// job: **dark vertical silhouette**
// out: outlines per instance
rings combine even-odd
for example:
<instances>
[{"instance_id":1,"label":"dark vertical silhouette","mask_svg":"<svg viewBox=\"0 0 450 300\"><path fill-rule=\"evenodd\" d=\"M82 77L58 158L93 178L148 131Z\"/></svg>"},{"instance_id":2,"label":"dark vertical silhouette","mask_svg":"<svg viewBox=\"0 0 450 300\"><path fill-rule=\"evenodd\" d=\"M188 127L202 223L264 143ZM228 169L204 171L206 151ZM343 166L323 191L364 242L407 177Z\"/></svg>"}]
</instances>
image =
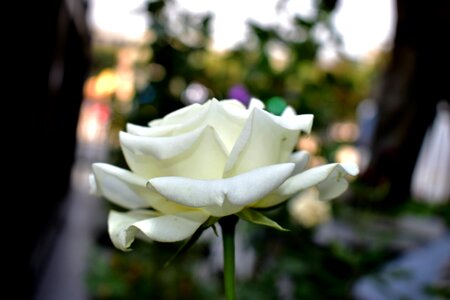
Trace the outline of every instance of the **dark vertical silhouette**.
<instances>
[{"instance_id":1,"label":"dark vertical silhouette","mask_svg":"<svg viewBox=\"0 0 450 300\"><path fill-rule=\"evenodd\" d=\"M53 245L53 239L58 228L64 224L58 215L70 185L70 176L76 148L76 134L79 112L83 97L83 85L89 69L90 55L90 36L86 21L86 3L82 1L68 0L69 1L56 0L47 2L44 6L47 13L47 23L40 34L47 39L42 38L42 42L48 42L46 54L43 66L46 86L43 93L45 111L42 119L44 131L42 142L36 148L42 151L42 155L35 157L31 165L34 170L33 174L39 186L35 191L35 197L27 200L27 211L26 218L30 225L27 229L27 238L21 241L25 243L26 259L25 287L17 292L25 294L25 299L32 298ZM42 124L35 124L37 130L42 130ZM43 101L37 94L36 101ZM34 28L30 32L38 32Z\"/></svg>"},{"instance_id":2,"label":"dark vertical silhouette","mask_svg":"<svg viewBox=\"0 0 450 300\"><path fill-rule=\"evenodd\" d=\"M389 190L384 203L388 205L399 204L410 198L411 178L423 138L427 129L432 123L436 110L436 104L443 99L450 100L450 83L448 73L450 69L450 49L447 36L450 28L450 2L445 0L433 0L426 2L421 1L397 0L397 21L394 42L391 56L374 97L378 106L378 123L376 127L372 148L372 157L367 170L360 176L361 182L374 186L388 182Z\"/></svg>"}]
</instances>

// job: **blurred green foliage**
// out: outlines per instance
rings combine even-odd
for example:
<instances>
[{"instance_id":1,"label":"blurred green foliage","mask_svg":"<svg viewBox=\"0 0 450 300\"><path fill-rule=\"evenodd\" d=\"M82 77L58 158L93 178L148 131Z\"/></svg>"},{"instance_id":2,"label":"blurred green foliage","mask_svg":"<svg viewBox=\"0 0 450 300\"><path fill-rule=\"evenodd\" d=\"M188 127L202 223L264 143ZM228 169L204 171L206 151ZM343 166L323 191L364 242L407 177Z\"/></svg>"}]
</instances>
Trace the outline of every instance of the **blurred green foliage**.
<instances>
[{"instance_id":1,"label":"blurred green foliage","mask_svg":"<svg viewBox=\"0 0 450 300\"><path fill-rule=\"evenodd\" d=\"M208 280L208 284L199 278L197 265L205 259L208 250L205 244L199 243L167 267L163 264L167 262L180 245L179 243L168 244L156 243L151 245L136 240L133 251L125 254L109 247L100 247L91 253L91 267L86 279L87 285L93 299L153 299L157 300L174 299L216 299L220 289L220 281Z\"/></svg>"},{"instance_id":2,"label":"blurred green foliage","mask_svg":"<svg viewBox=\"0 0 450 300\"><path fill-rule=\"evenodd\" d=\"M148 86L139 91L141 96L136 97L134 109L128 121L144 125L151 119L163 116L183 106L180 100L183 90L191 83L200 83L209 90L209 98L214 97L221 99L227 98L228 90L238 84L244 85L252 96L265 101L275 96L281 97L300 113L315 113L315 129L319 130L336 119L354 119L357 104L369 95L369 90L376 70L374 62L363 63L353 61L341 53L340 62L329 65L318 64L318 51L324 46L314 33L319 28L329 34L332 43L339 44L340 38L329 23L332 4L323 4L330 1L316 1L316 14L310 18L305 18L295 15L291 21L291 27L287 28L249 23L250 35L247 40L230 51L225 53L211 52L207 46L211 43L210 28L212 15L198 15L182 12L177 15L177 25L172 20L170 6L173 1L153 1L148 3L148 9L151 19L151 41L149 46L152 54L149 61L150 71ZM144 97L150 88L153 93L151 99ZM275 52L282 53L278 57Z\"/></svg>"}]
</instances>

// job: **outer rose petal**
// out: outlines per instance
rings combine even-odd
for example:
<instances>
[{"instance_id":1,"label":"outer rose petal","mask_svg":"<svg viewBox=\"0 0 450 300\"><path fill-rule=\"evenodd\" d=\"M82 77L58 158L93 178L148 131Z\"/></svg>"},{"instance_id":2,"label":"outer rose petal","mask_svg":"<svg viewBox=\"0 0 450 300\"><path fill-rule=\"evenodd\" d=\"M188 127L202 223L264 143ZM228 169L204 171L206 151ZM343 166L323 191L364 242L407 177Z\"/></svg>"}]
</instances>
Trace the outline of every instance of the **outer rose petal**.
<instances>
[{"instance_id":1,"label":"outer rose petal","mask_svg":"<svg viewBox=\"0 0 450 300\"><path fill-rule=\"evenodd\" d=\"M347 175L355 176L359 173L359 169L357 163L344 163L340 164L337 164L332 171L330 170L325 180L321 181L317 186L319 193L319 200L329 200L337 197L342 194L346 190L348 186L348 182L345 177ZM323 176L316 173L317 177Z\"/></svg>"},{"instance_id":2,"label":"outer rose petal","mask_svg":"<svg viewBox=\"0 0 450 300\"><path fill-rule=\"evenodd\" d=\"M307 166L309 162L310 158L310 156L308 152L306 151L296 151L298 152L291 154L289 161L295 163L296 166L293 172L293 175L297 174L303 171Z\"/></svg>"},{"instance_id":3,"label":"outer rose petal","mask_svg":"<svg viewBox=\"0 0 450 300\"><path fill-rule=\"evenodd\" d=\"M170 200L186 206L203 208L213 216L223 216L232 214L240 211L243 207L256 201L262 198L275 189L289 177L295 166L293 163L286 163L261 168L229 178L217 180L199 180L181 177L162 177L149 180L147 186L150 190L158 192L166 198Z\"/></svg>"},{"instance_id":4,"label":"outer rose petal","mask_svg":"<svg viewBox=\"0 0 450 300\"><path fill-rule=\"evenodd\" d=\"M259 201L252 207L270 207L278 204L284 201L293 195L308 188L315 186L319 192L319 200L327 200L338 197L340 195L347 189L348 183L345 177L346 175L350 175L354 176L358 174L359 170L357 165L353 163L345 163L341 164L337 163L333 163L317 167L307 170L288 179L275 191L260 201Z\"/></svg>"},{"instance_id":5,"label":"outer rose petal","mask_svg":"<svg viewBox=\"0 0 450 300\"><path fill-rule=\"evenodd\" d=\"M146 189L146 179L126 170L108 164L100 163L94 163L93 168L97 192L105 197L112 202L122 207L129 209L152 207L157 210L164 213L172 213L186 210L187 208L176 203L168 201L159 194Z\"/></svg>"},{"instance_id":6,"label":"outer rose petal","mask_svg":"<svg viewBox=\"0 0 450 300\"><path fill-rule=\"evenodd\" d=\"M94 174L89 174L89 179L88 177L89 182L89 186L90 186L89 192L91 195L100 196L101 196L101 194L97 186L96 180Z\"/></svg>"},{"instance_id":7,"label":"outer rose petal","mask_svg":"<svg viewBox=\"0 0 450 300\"><path fill-rule=\"evenodd\" d=\"M120 139L124 155L129 166L133 172L144 177L149 178L172 175L181 176L185 176L194 178L209 179L221 178L223 169L228 155L214 129L210 127L205 127L185 134L173 137L145 137L132 135L124 132L120 132Z\"/></svg>"},{"instance_id":8,"label":"outer rose petal","mask_svg":"<svg viewBox=\"0 0 450 300\"><path fill-rule=\"evenodd\" d=\"M255 108L246 123L235 145L231 152L225 168L224 177L231 177L251 170L256 168L288 161L291 152L297 142L300 131L310 132L312 124L313 115L301 115L294 117L284 118L275 116L259 109Z\"/></svg>"},{"instance_id":9,"label":"outer rose petal","mask_svg":"<svg viewBox=\"0 0 450 300\"><path fill-rule=\"evenodd\" d=\"M127 251L134 240L137 237L147 240L152 240L162 242L176 242L188 238L208 219L209 215L199 210L191 210L169 215L160 214L153 211L132 211L125 213L110 211L108 219L108 232L113 243L119 250Z\"/></svg>"}]
</instances>

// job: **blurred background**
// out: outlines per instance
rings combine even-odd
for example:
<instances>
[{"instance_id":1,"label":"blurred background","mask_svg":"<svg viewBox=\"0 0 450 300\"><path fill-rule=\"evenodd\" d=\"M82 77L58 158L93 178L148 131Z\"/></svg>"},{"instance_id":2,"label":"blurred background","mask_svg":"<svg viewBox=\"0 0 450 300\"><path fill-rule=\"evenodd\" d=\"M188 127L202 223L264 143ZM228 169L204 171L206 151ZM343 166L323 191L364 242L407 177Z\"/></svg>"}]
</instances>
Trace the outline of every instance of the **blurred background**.
<instances>
[{"instance_id":1,"label":"blurred background","mask_svg":"<svg viewBox=\"0 0 450 300\"><path fill-rule=\"evenodd\" d=\"M47 202L31 209L44 213L34 216L28 255L29 259L27 298L36 299L222 299L221 239L206 231L200 241L165 269L164 264L176 251L181 244L145 243L135 242L135 251L123 253L113 247L109 239L106 226L108 203L89 194L88 176L92 162L107 162L126 167L118 141L118 134L128 122L143 125L186 105L203 102L213 97L219 99L234 98L245 101L253 96L265 102L267 110L279 115L289 104L300 114L314 113L313 132L299 138L297 148L312 153L311 166L334 162L357 162L361 172L344 195L330 202L319 202L313 191L307 191L289 200L287 204L267 213L291 232L287 233L239 222L237 232L237 294L239 299L450 299L450 86L447 73L450 68L449 48L446 37L450 22L449 1L359 0L186 1L54 0L49 5L50 19L48 30L51 37L47 68L48 97L45 133L49 149L57 149L61 155L49 159L45 167L57 175L55 188L49 193Z\"/></svg>"}]
</instances>

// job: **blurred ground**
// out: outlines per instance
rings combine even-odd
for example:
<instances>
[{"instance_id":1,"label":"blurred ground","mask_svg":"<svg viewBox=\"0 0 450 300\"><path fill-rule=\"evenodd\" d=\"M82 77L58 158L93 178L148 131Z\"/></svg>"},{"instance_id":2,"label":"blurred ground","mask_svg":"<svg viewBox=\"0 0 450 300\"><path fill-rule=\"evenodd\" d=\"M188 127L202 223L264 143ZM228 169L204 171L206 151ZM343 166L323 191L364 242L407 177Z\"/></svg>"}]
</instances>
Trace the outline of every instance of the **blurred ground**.
<instances>
[{"instance_id":1,"label":"blurred ground","mask_svg":"<svg viewBox=\"0 0 450 300\"><path fill-rule=\"evenodd\" d=\"M35 297L36 300L82 300L89 299L88 293L85 287L85 272L87 268L89 251L95 242L95 237L100 229L105 225L105 211L102 207L104 203L93 196L89 195L89 188L88 177L91 170L91 163L104 160L106 153L106 148L103 144L82 142L78 145L76 161L73 167L71 187L62 210L62 228L59 228L59 233L55 243L53 251L49 258L47 266L41 279L40 286Z\"/></svg>"}]
</instances>

